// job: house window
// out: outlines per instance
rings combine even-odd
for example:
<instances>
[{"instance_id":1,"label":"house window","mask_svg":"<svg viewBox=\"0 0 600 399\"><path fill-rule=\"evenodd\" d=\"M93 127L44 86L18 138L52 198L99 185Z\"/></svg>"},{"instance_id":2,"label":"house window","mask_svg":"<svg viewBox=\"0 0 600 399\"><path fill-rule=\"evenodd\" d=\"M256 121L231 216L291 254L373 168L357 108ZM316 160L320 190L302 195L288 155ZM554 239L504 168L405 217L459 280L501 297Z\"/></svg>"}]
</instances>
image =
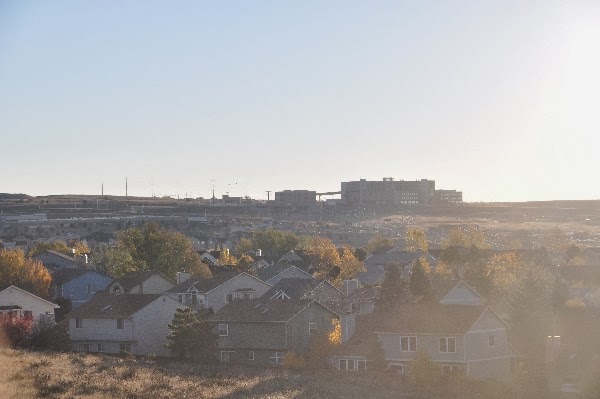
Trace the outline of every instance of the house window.
<instances>
[{"instance_id":1,"label":"house window","mask_svg":"<svg viewBox=\"0 0 600 399\"><path fill-rule=\"evenodd\" d=\"M233 361L235 355L235 351L221 351L220 354L220 358L222 362L228 362Z\"/></svg>"},{"instance_id":2,"label":"house window","mask_svg":"<svg viewBox=\"0 0 600 399\"><path fill-rule=\"evenodd\" d=\"M403 375L404 373L404 365L400 364L390 364L388 367L389 370L392 371L396 372Z\"/></svg>"},{"instance_id":3,"label":"house window","mask_svg":"<svg viewBox=\"0 0 600 399\"><path fill-rule=\"evenodd\" d=\"M75 327L78 328L82 328L83 324L82 319L80 318L76 318L75 321L75 325L76 323Z\"/></svg>"},{"instance_id":4,"label":"house window","mask_svg":"<svg viewBox=\"0 0 600 399\"><path fill-rule=\"evenodd\" d=\"M454 337L443 337L439 339L439 351L445 353L455 353L456 351L456 338Z\"/></svg>"},{"instance_id":5,"label":"house window","mask_svg":"<svg viewBox=\"0 0 600 399\"><path fill-rule=\"evenodd\" d=\"M442 374L445 375L452 375L457 373L461 370L460 369L458 365L443 365L442 368Z\"/></svg>"},{"instance_id":6,"label":"house window","mask_svg":"<svg viewBox=\"0 0 600 399\"><path fill-rule=\"evenodd\" d=\"M87 287L87 291L88 295L89 293L93 293L95 292L95 288L93 284L88 284Z\"/></svg>"},{"instance_id":7,"label":"house window","mask_svg":"<svg viewBox=\"0 0 600 399\"><path fill-rule=\"evenodd\" d=\"M131 351L131 343L120 343L119 350L122 352L126 352L130 353Z\"/></svg>"},{"instance_id":8,"label":"house window","mask_svg":"<svg viewBox=\"0 0 600 399\"><path fill-rule=\"evenodd\" d=\"M250 292L247 292L243 293L243 298L246 299L253 299L254 295L254 294Z\"/></svg>"},{"instance_id":9,"label":"house window","mask_svg":"<svg viewBox=\"0 0 600 399\"><path fill-rule=\"evenodd\" d=\"M417 350L417 340L416 336L403 336L401 337L400 338L400 345L401 351L406 352L416 352Z\"/></svg>"},{"instance_id":10,"label":"house window","mask_svg":"<svg viewBox=\"0 0 600 399\"><path fill-rule=\"evenodd\" d=\"M218 332L219 336L228 336L228 324L219 324L218 327Z\"/></svg>"},{"instance_id":11,"label":"house window","mask_svg":"<svg viewBox=\"0 0 600 399\"><path fill-rule=\"evenodd\" d=\"M493 347L495 346L495 335L489 335L488 338L488 346Z\"/></svg>"},{"instance_id":12,"label":"house window","mask_svg":"<svg viewBox=\"0 0 600 399\"><path fill-rule=\"evenodd\" d=\"M79 350L80 352L84 352L86 353L90 352L90 344L80 344L79 346Z\"/></svg>"},{"instance_id":13,"label":"house window","mask_svg":"<svg viewBox=\"0 0 600 399\"><path fill-rule=\"evenodd\" d=\"M117 319L117 329L124 329L124 319Z\"/></svg>"},{"instance_id":14,"label":"house window","mask_svg":"<svg viewBox=\"0 0 600 399\"><path fill-rule=\"evenodd\" d=\"M284 354L283 352L275 352L273 356L270 357L270 363L277 364L283 364Z\"/></svg>"},{"instance_id":15,"label":"house window","mask_svg":"<svg viewBox=\"0 0 600 399\"><path fill-rule=\"evenodd\" d=\"M253 350L249 350L247 354L247 360L255 360L255 354Z\"/></svg>"},{"instance_id":16,"label":"house window","mask_svg":"<svg viewBox=\"0 0 600 399\"><path fill-rule=\"evenodd\" d=\"M231 303L233 298L233 294L229 293L230 294L226 294L225 299L225 303Z\"/></svg>"},{"instance_id":17,"label":"house window","mask_svg":"<svg viewBox=\"0 0 600 399\"><path fill-rule=\"evenodd\" d=\"M104 352L104 347L103 343L98 343L97 346L97 352Z\"/></svg>"},{"instance_id":18,"label":"house window","mask_svg":"<svg viewBox=\"0 0 600 399\"><path fill-rule=\"evenodd\" d=\"M351 369L353 370L354 368L354 361L352 360L344 359L340 359L339 364L339 369L342 371L347 371Z\"/></svg>"},{"instance_id":19,"label":"house window","mask_svg":"<svg viewBox=\"0 0 600 399\"><path fill-rule=\"evenodd\" d=\"M23 314L24 317L27 318L32 318L33 316L32 311L24 311Z\"/></svg>"},{"instance_id":20,"label":"house window","mask_svg":"<svg viewBox=\"0 0 600 399\"><path fill-rule=\"evenodd\" d=\"M366 360L357 360L356 363L356 370L359 371L366 371Z\"/></svg>"},{"instance_id":21,"label":"house window","mask_svg":"<svg viewBox=\"0 0 600 399\"><path fill-rule=\"evenodd\" d=\"M184 303L183 294L178 294L178 300L180 303Z\"/></svg>"},{"instance_id":22,"label":"house window","mask_svg":"<svg viewBox=\"0 0 600 399\"><path fill-rule=\"evenodd\" d=\"M315 335L317 326L316 327L316 323L309 323L309 335Z\"/></svg>"}]
</instances>

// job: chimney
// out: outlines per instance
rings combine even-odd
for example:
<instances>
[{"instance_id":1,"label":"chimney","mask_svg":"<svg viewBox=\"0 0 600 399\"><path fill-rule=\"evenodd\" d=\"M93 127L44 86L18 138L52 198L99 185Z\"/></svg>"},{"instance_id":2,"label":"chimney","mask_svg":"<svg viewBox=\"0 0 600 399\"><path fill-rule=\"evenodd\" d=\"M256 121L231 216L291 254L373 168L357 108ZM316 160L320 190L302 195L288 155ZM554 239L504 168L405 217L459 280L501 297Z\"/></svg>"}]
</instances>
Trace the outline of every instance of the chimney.
<instances>
[{"instance_id":1,"label":"chimney","mask_svg":"<svg viewBox=\"0 0 600 399\"><path fill-rule=\"evenodd\" d=\"M561 341L561 336L547 336L546 341L546 364L554 363L557 359L559 355L560 351Z\"/></svg>"},{"instance_id":2,"label":"chimney","mask_svg":"<svg viewBox=\"0 0 600 399\"><path fill-rule=\"evenodd\" d=\"M191 277L191 273L188 273L184 271L180 272L177 272L176 279L177 277L177 283L178 285L186 281Z\"/></svg>"},{"instance_id":3,"label":"chimney","mask_svg":"<svg viewBox=\"0 0 600 399\"><path fill-rule=\"evenodd\" d=\"M346 296L349 296L353 294L359 287L359 281L355 279L351 279L353 280L344 280L343 283L343 291Z\"/></svg>"},{"instance_id":4,"label":"chimney","mask_svg":"<svg viewBox=\"0 0 600 399\"><path fill-rule=\"evenodd\" d=\"M256 257L262 257L262 251L261 249L257 249L255 252Z\"/></svg>"}]
</instances>

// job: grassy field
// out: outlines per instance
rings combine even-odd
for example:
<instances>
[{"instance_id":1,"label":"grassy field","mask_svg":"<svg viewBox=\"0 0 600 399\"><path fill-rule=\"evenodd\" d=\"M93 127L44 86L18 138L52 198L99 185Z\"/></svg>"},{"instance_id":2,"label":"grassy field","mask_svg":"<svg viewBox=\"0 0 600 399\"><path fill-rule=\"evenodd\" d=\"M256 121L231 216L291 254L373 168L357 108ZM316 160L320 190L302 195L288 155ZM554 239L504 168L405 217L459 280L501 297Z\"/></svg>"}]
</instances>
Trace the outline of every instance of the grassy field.
<instances>
[{"instance_id":1,"label":"grassy field","mask_svg":"<svg viewBox=\"0 0 600 399\"><path fill-rule=\"evenodd\" d=\"M175 361L74 354L53 354L24 352L0 349L0 397L9 399L16 398L124 398L132 399L171 398L257 398L264 399L287 398L413 398L417 397L397 375L383 375L340 373L333 371L296 372L263 368L258 369L210 367L179 363ZM464 383L441 386L425 397L444 399L473 398L505 398L506 388L497 384Z\"/></svg>"}]
</instances>

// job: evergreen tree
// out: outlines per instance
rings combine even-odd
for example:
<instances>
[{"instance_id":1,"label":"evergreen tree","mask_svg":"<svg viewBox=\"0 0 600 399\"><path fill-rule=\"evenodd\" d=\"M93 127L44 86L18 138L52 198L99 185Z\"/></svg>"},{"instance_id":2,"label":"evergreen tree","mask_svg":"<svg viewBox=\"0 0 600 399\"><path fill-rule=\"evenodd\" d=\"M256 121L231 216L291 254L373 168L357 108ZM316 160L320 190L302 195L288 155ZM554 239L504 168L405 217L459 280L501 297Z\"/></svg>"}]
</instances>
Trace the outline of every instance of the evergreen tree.
<instances>
[{"instance_id":1,"label":"evergreen tree","mask_svg":"<svg viewBox=\"0 0 600 399\"><path fill-rule=\"evenodd\" d=\"M421 297L425 300L429 300L431 297L431 288L430 283L425 270L420 259L417 259L413 267L411 272L410 281L409 285L411 294L416 297Z\"/></svg>"},{"instance_id":2,"label":"evergreen tree","mask_svg":"<svg viewBox=\"0 0 600 399\"><path fill-rule=\"evenodd\" d=\"M388 367L388 362L385 356L385 353L378 338L377 334L373 334L374 336L372 337L370 355L367 369L373 371L386 371Z\"/></svg>"},{"instance_id":3,"label":"evergreen tree","mask_svg":"<svg viewBox=\"0 0 600 399\"><path fill-rule=\"evenodd\" d=\"M214 352L217 346L217 337L213 330L212 324L207 322L203 317L190 308L178 308L175 314L172 322L169 326L170 332L167 338L168 342L165 346L172 351L174 355L183 360L191 360L208 363L214 360Z\"/></svg>"},{"instance_id":4,"label":"evergreen tree","mask_svg":"<svg viewBox=\"0 0 600 399\"><path fill-rule=\"evenodd\" d=\"M394 264L387 267L385 277L381 285L376 302L376 306L378 310L388 310L398 304L408 303L410 300L410 293L407 281L402 278L400 267L399 265Z\"/></svg>"}]
</instances>

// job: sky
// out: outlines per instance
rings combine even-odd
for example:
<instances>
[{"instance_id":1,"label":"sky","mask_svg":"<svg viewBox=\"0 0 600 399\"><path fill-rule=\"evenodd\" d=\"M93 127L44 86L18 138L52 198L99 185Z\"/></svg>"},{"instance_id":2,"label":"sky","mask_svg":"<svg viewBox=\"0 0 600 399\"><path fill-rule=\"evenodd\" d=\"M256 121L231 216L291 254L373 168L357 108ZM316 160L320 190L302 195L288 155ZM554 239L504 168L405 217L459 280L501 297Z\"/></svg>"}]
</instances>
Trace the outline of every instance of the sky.
<instances>
[{"instance_id":1,"label":"sky","mask_svg":"<svg viewBox=\"0 0 600 399\"><path fill-rule=\"evenodd\" d=\"M341 181L426 178L436 180L436 188L463 190L464 201L513 201L570 199L600 199L600 2L591 0L407 1L125 1L119 0L30 2L6 0L0 2L0 192L31 194L101 194L124 195L127 177L130 195L210 197L213 185L216 195L266 197L265 190L303 189L338 192Z\"/></svg>"}]
</instances>

